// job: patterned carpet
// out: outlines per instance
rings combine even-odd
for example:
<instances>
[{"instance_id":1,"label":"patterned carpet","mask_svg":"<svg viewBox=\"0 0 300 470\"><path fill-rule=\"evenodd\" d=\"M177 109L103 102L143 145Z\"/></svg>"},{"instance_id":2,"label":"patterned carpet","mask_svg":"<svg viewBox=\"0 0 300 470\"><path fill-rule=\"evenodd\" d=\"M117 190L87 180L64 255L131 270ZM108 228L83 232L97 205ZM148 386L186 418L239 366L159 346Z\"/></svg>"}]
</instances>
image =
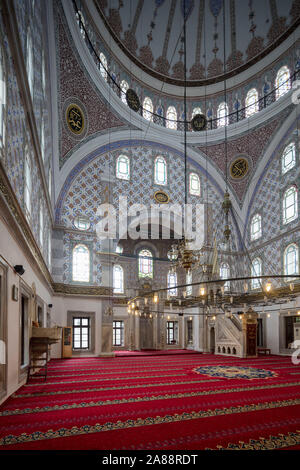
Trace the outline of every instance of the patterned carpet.
<instances>
[{"instance_id":1,"label":"patterned carpet","mask_svg":"<svg viewBox=\"0 0 300 470\"><path fill-rule=\"evenodd\" d=\"M188 353L190 354L74 359L49 361L47 383L40 378L33 378L0 407L0 449L50 450L91 449L115 450L220 449L300 449L300 366L293 365L289 357L269 356L249 360L227 357Z\"/></svg>"}]
</instances>

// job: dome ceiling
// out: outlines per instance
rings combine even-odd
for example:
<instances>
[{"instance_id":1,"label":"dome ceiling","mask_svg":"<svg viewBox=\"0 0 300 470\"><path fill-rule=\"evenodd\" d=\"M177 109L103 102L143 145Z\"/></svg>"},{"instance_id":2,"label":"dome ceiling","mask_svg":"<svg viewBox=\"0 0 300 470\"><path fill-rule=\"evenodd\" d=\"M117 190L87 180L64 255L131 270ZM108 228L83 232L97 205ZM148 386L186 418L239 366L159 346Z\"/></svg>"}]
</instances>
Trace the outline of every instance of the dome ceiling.
<instances>
[{"instance_id":1,"label":"dome ceiling","mask_svg":"<svg viewBox=\"0 0 300 470\"><path fill-rule=\"evenodd\" d=\"M106 22L111 32L123 50L149 73L174 83L184 78L182 30L183 26L184 12L187 18L187 81L197 81L205 79L215 79L224 75L224 28L225 30L225 39L226 72L237 72L257 59L289 34L299 22L300 10L300 0L196 0L94 0L99 12ZM225 6L225 29L223 22Z\"/></svg>"}]
</instances>

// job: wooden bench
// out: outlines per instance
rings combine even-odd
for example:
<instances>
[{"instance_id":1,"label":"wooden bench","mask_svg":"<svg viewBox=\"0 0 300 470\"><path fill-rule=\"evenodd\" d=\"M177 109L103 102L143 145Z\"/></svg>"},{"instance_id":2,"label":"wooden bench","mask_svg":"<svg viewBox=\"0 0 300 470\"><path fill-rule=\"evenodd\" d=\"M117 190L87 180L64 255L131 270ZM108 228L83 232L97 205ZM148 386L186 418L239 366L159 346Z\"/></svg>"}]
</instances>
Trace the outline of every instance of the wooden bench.
<instances>
[{"instance_id":1,"label":"wooden bench","mask_svg":"<svg viewBox=\"0 0 300 470\"><path fill-rule=\"evenodd\" d=\"M269 355L271 354L271 350L268 348L264 348L261 347L257 348L258 355L259 354L266 354L264 355L269 354Z\"/></svg>"}]
</instances>

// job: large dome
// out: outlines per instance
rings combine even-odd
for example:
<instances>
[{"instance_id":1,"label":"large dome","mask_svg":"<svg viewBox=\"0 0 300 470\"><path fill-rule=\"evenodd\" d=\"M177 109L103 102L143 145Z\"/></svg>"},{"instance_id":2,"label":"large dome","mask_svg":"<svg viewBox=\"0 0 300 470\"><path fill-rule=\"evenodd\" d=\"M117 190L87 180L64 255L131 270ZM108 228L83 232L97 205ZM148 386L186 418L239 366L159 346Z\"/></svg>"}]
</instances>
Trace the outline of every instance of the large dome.
<instances>
[{"instance_id":1,"label":"large dome","mask_svg":"<svg viewBox=\"0 0 300 470\"><path fill-rule=\"evenodd\" d=\"M179 83L184 77L182 30L185 10L187 21L187 81L194 82L205 80L216 81L224 76L224 51L226 59L225 64L226 74L232 75L240 71L269 52L294 30L299 21L300 0L271 1L265 0L236 1L232 0L122 0L94 0L98 10L114 38L125 52L148 73L171 83ZM224 34L226 39L224 48Z\"/></svg>"}]
</instances>

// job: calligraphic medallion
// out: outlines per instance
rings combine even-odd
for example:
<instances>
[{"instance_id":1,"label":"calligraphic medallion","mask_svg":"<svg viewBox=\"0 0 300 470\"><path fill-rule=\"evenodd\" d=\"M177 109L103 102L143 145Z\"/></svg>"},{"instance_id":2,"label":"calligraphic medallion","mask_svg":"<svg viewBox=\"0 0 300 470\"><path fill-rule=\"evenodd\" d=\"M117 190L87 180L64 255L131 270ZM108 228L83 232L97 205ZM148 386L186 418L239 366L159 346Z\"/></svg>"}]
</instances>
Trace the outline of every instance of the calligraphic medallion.
<instances>
[{"instance_id":1,"label":"calligraphic medallion","mask_svg":"<svg viewBox=\"0 0 300 470\"><path fill-rule=\"evenodd\" d=\"M244 178L247 174L249 169L249 163L247 159L243 157L239 157L233 161L230 166L230 174L232 179L236 180Z\"/></svg>"},{"instance_id":2,"label":"calligraphic medallion","mask_svg":"<svg viewBox=\"0 0 300 470\"><path fill-rule=\"evenodd\" d=\"M166 204L168 203L170 198L169 198L168 194L161 190L155 192L154 197L155 201L160 204Z\"/></svg>"},{"instance_id":3,"label":"calligraphic medallion","mask_svg":"<svg viewBox=\"0 0 300 470\"><path fill-rule=\"evenodd\" d=\"M126 93L126 101L129 107L130 108L134 111L136 112L139 111L140 107L140 102L138 97L136 93L133 89L128 89Z\"/></svg>"},{"instance_id":4,"label":"calligraphic medallion","mask_svg":"<svg viewBox=\"0 0 300 470\"><path fill-rule=\"evenodd\" d=\"M66 119L68 126L72 133L78 135L82 133L84 129L85 122L84 121L84 114L80 107L77 104L73 103L67 107L66 114Z\"/></svg>"},{"instance_id":5,"label":"calligraphic medallion","mask_svg":"<svg viewBox=\"0 0 300 470\"><path fill-rule=\"evenodd\" d=\"M191 126L194 131L201 131L205 129L206 128L207 120L204 114L196 114L193 118L191 122Z\"/></svg>"}]
</instances>

